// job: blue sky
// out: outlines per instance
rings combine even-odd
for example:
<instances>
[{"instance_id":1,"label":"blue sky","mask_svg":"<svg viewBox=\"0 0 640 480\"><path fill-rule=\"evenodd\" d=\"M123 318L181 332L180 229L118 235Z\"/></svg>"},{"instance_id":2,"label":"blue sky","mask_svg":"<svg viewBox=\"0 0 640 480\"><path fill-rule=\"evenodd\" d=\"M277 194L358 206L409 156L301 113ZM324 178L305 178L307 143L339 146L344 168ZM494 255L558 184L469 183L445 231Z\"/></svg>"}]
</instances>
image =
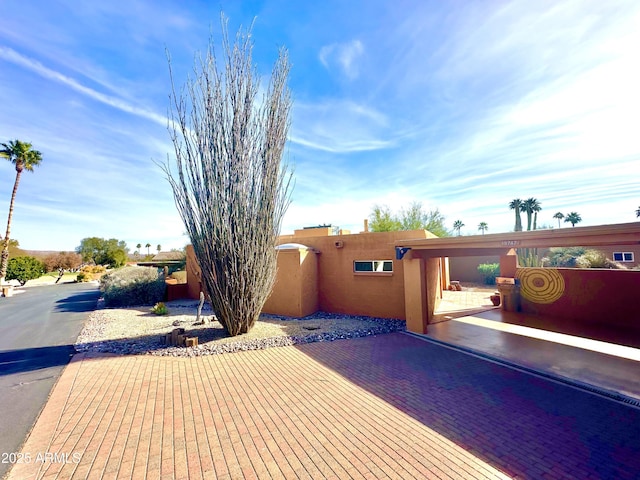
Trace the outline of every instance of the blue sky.
<instances>
[{"instance_id":1,"label":"blue sky","mask_svg":"<svg viewBox=\"0 0 640 480\"><path fill-rule=\"evenodd\" d=\"M168 184L154 161L165 161L172 151L166 123L170 85L165 49L169 50L178 83L192 68L195 53L206 49L210 32L219 40L221 9L227 14L231 33L254 20L254 58L266 79L282 45L288 49L292 66L290 85L294 100L288 157L295 166L294 200L284 220L283 234L305 226L328 223L358 232L375 203L397 209L419 200L426 209L440 208L450 229L455 220L463 220L462 234L477 234L479 222L487 222L490 234L513 230L513 213L507 205L514 198L536 197L542 204L538 224L557 226L553 213L580 212L584 225L632 222L640 202L640 146L638 126L640 107L640 2L630 1L342 1L306 2L282 1L114 1L104 2L3 0L0 6L4 26L0 31L0 141L26 140L43 153L42 167L21 177L11 234L26 249L73 250L85 236L124 239L132 249L138 243L180 248L188 242ZM0 161L0 231L4 230L15 170L8 161Z\"/></svg>"}]
</instances>

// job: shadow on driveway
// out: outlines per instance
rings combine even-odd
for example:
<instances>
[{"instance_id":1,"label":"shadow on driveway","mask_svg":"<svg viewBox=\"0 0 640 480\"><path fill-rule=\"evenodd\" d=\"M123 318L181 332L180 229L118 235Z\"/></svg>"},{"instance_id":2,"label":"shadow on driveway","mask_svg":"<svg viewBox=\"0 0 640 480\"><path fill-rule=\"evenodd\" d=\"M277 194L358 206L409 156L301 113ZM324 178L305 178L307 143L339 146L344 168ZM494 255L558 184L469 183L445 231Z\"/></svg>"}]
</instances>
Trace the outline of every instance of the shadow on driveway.
<instances>
[{"instance_id":1,"label":"shadow on driveway","mask_svg":"<svg viewBox=\"0 0 640 480\"><path fill-rule=\"evenodd\" d=\"M0 351L0 376L10 375L16 373L22 373L57 366L67 365L72 357L76 352L73 345L61 345L59 346L52 346L14 350Z\"/></svg>"},{"instance_id":2,"label":"shadow on driveway","mask_svg":"<svg viewBox=\"0 0 640 480\"><path fill-rule=\"evenodd\" d=\"M74 294L56 301L55 311L60 312L72 312L77 313L90 312L95 310L97 301L100 295L99 290L87 290L89 291Z\"/></svg>"},{"instance_id":3,"label":"shadow on driveway","mask_svg":"<svg viewBox=\"0 0 640 480\"><path fill-rule=\"evenodd\" d=\"M569 386L551 381L403 334L396 333L374 337L296 346L305 354L347 379L508 474L522 478L640 478L640 409L615 402Z\"/></svg>"}]
</instances>

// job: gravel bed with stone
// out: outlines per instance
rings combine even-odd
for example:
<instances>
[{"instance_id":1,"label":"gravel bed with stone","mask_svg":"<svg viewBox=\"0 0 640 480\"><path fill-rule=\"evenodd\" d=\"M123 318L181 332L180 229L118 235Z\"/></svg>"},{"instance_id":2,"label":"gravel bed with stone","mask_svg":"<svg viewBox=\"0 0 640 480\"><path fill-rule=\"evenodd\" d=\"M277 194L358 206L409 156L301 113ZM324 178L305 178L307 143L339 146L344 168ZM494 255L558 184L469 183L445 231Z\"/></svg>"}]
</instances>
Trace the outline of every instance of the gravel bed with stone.
<instances>
[{"instance_id":1,"label":"gravel bed with stone","mask_svg":"<svg viewBox=\"0 0 640 480\"><path fill-rule=\"evenodd\" d=\"M150 312L150 307L135 307L112 309L100 308L91 313L75 345L77 352L99 352L121 354L144 354L189 357L261 349L323 341L330 341L382 334L405 330L406 323L401 320L331 314L320 312L301 319L263 314L248 333L234 337L227 336L222 326L213 316L211 310L205 305L201 318L205 320L205 325L196 325L197 302L167 302L168 315L156 315ZM177 347L164 345L165 335L176 328L184 328L189 337L198 337L198 345L194 347Z\"/></svg>"}]
</instances>

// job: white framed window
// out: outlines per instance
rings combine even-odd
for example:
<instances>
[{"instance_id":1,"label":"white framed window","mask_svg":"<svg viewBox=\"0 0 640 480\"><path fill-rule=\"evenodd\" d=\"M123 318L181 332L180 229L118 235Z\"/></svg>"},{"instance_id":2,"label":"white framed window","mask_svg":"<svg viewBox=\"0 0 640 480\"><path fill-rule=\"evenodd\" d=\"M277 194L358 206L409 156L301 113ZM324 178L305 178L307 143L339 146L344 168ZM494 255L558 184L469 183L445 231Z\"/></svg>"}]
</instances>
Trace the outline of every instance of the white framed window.
<instances>
[{"instance_id":1,"label":"white framed window","mask_svg":"<svg viewBox=\"0 0 640 480\"><path fill-rule=\"evenodd\" d=\"M353 271L356 273L393 273L393 260L366 260L364 261L354 261L353 266Z\"/></svg>"},{"instance_id":2,"label":"white framed window","mask_svg":"<svg viewBox=\"0 0 640 480\"><path fill-rule=\"evenodd\" d=\"M634 262L634 253L632 252L613 252L613 260L619 262Z\"/></svg>"}]
</instances>

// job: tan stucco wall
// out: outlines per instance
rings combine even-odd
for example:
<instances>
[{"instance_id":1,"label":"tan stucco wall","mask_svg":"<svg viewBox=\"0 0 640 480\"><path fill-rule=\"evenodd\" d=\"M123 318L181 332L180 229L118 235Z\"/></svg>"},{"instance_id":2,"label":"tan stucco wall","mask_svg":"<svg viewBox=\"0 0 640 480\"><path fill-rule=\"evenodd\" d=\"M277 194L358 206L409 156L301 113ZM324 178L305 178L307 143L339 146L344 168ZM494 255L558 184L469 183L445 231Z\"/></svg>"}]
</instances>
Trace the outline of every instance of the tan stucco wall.
<instances>
[{"instance_id":1,"label":"tan stucco wall","mask_svg":"<svg viewBox=\"0 0 640 480\"><path fill-rule=\"evenodd\" d=\"M297 235L284 235L279 238L279 243L300 243L320 251L318 258L318 308L323 311L356 315L372 316L405 319L404 277L402 261L395 260L395 242L399 240L436 237L430 233L423 230L414 231L369 233L307 237L301 238ZM393 274L357 274L353 272L353 264L354 260L393 260Z\"/></svg>"},{"instance_id":2,"label":"tan stucco wall","mask_svg":"<svg viewBox=\"0 0 640 480\"><path fill-rule=\"evenodd\" d=\"M273 314L295 317L303 317L318 311L317 270L317 262L316 253L310 250L302 249L291 249L278 251L278 271L273 290L264 307L262 312Z\"/></svg>"},{"instance_id":3,"label":"tan stucco wall","mask_svg":"<svg viewBox=\"0 0 640 480\"><path fill-rule=\"evenodd\" d=\"M453 257L449 258L449 268L451 280L461 281L466 282L483 283L484 279L477 269L478 265L485 263L499 263L499 256L491 255L493 256L467 256Z\"/></svg>"},{"instance_id":4,"label":"tan stucco wall","mask_svg":"<svg viewBox=\"0 0 640 480\"><path fill-rule=\"evenodd\" d=\"M294 236L297 238L309 237L326 236L330 236L332 232L332 227L319 227L317 228L299 229L294 231Z\"/></svg>"},{"instance_id":5,"label":"tan stucco wall","mask_svg":"<svg viewBox=\"0 0 640 480\"><path fill-rule=\"evenodd\" d=\"M405 301L403 261L395 259L395 244L398 240L436 238L432 233L423 230L335 235L330 235L321 228L320 235L310 236L288 235L279 237L278 244L299 243L314 250L281 250L278 255L278 272L274 289L263 312L291 316L304 316L319 310L335 313L405 319ZM187 277L189 298L198 299L200 288L200 274L193 250L190 245L187 249ZM353 273L353 262L357 260L391 260L393 264L393 273Z\"/></svg>"}]
</instances>

